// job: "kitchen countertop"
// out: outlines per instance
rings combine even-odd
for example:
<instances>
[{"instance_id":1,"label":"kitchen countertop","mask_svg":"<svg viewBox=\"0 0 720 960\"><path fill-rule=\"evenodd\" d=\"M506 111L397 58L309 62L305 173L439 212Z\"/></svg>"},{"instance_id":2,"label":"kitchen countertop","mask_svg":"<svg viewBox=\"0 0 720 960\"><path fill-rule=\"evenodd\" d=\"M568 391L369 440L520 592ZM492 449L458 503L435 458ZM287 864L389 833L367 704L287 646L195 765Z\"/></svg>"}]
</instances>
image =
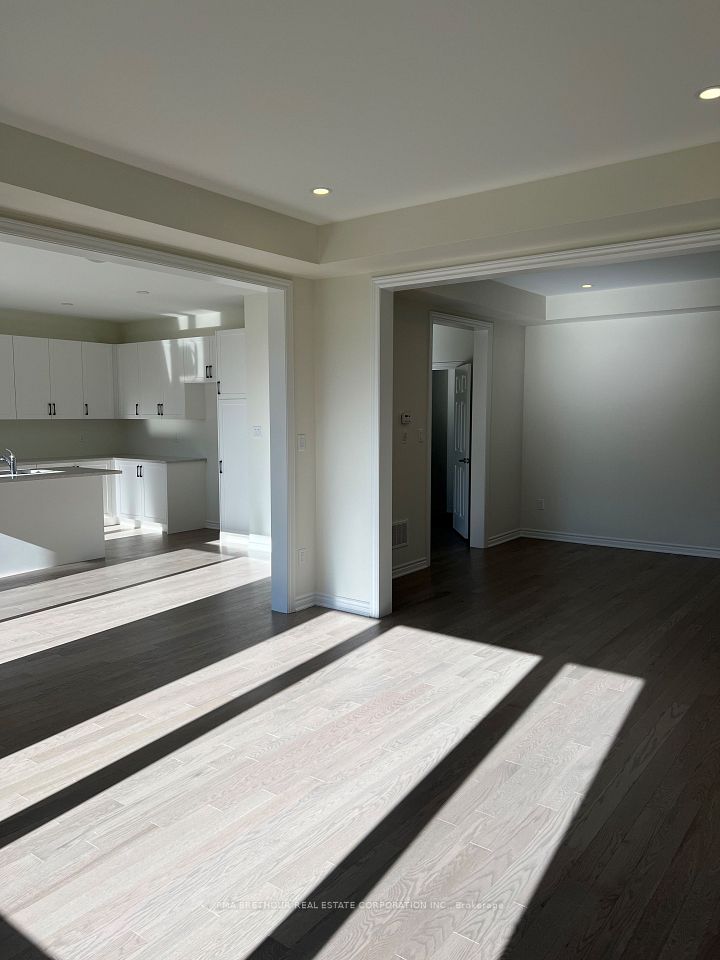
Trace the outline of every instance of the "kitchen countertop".
<instances>
[{"instance_id":1,"label":"kitchen countertop","mask_svg":"<svg viewBox=\"0 0 720 960\"><path fill-rule=\"evenodd\" d=\"M9 471L0 472L0 483L15 483L23 481L32 481L89 477L99 477L109 475L119 474L121 471L109 469L75 467L59 467L54 472L40 473L22 473L12 476Z\"/></svg>"},{"instance_id":2,"label":"kitchen countertop","mask_svg":"<svg viewBox=\"0 0 720 960\"><path fill-rule=\"evenodd\" d=\"M136 457L123 455L122 456L112 455L102 455L98 456L93 456L54 458L40 457L36 458L24 457L17 463L38 463L47 464L60 463L64 464L69 462L80 463L91 461L108 460L139 461L162 463L191 462L201 461L206 462L208 458L202 457L157 457L140 455Z\"/></svg>"}]
</instances>

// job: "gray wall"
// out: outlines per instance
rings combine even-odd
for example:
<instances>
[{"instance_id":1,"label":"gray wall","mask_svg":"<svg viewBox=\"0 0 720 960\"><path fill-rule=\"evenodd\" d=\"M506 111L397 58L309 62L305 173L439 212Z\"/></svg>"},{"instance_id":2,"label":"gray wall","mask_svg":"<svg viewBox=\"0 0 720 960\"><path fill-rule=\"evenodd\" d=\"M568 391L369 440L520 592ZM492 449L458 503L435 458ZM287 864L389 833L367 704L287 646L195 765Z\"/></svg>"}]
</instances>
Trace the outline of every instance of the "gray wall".
<instances>
[{"instance_id":1,"label":"gray wall","mask_svg":"<svg viewBox=\"0 0 720 960\"><path fill-rule=\"evenodd\" d=\"M527 328L526 340L523 515L523 527L573 535L720 548L720 310L684 314L635 316ZM545 510L538 510L538 499L545 499Z\"/></svg>"}]
</instances>

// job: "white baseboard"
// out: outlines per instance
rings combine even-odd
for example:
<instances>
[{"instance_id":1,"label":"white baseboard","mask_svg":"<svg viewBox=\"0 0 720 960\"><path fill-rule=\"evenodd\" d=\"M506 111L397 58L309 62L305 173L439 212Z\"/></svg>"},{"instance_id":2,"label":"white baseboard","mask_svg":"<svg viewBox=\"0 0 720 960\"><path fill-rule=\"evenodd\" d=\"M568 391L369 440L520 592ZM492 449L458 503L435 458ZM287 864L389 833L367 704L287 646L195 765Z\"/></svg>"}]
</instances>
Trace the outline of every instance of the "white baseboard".
<instances>
[{"instance_id":1,"label":"white baseboard","mask_svg":"<svg viewBox=\"0 0 720 960\"><path fill-rule=\"evenodd\" d=\"M488 538L487 545L488 548L496 546L514 540L523 536L524 532L520 529L514 529Z\"/></svg>"},{"instance_id":2,"label":"white baseboard","mask_svg":"<svg viewBox=\"0 0 720 960\"><path fill-rule=\"evenodd\" d=\"M295 610L300 611L304 610L312 606L316 605L316 598L314 592L296 597L295 602Z\"/></svg>"},{"instance_id":3,"label":"white baseboard","mask_svg":"<svg viewBox=\"0 0 720 960\"><path fill-rule=\"evenodd\" d=\"M529 538L607 547L701 557L720 559L720 547L712 547L665 543L653 541L643 541L620 538L611 538L544 530L524 529L517 535Z\"/></svg>"},{"instance_id":4,"label":"white baseboard","mask_svg":"<svg viewBox=\"0 0 720 960\"><path fill-rule=\"evenodd\" d=\"M392 577L393 579L401 577L429 567L431 562L426 558L421 558L421 559L394 566L392 570Z\"/></svg>"},{"instance_id":5,"label":"white baseboard","mask_svg":"<svg viewBox=\"0 0 720 960\"><path fill-rule=\"evenodd\" d=\"M363 616L370 617L370 602L339 596L318 593L314 595L314 601L315 605L331 609Z\"/></svg>"}]
</instances>

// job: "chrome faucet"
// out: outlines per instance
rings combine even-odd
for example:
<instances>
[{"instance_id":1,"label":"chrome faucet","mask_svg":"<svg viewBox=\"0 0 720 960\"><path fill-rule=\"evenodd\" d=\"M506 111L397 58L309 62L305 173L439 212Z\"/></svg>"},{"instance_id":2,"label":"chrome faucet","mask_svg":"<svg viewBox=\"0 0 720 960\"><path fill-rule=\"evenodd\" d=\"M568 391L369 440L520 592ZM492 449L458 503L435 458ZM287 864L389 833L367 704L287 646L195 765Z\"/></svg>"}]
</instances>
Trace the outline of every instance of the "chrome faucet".
<instances>
[{"instance_id":1,"label":"chrome faucet","mask_svg":"<svg viewBox=\"0 0 720 960\"><path fill-rule=\"evenodd\" d=\"M17 459L13 452L7 447L0 455L0 461L5 461L9 467L10 476L17 476Z\"/></svg>"}]
</instances>

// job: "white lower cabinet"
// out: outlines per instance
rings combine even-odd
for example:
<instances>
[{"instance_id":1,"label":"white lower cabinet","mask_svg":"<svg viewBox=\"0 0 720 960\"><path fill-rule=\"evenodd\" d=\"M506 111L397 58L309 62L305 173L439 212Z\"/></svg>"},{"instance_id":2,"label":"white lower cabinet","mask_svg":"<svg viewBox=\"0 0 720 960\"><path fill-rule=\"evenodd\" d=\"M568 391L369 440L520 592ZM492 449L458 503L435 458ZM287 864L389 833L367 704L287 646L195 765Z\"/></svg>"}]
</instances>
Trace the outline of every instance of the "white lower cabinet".
<instances>
[{"instance_id":1,"label":"white lower cabinet","mask_svg":"<svg viewBox=\"0 0 720 960\"><path fill-rule=\"evenodd\" d=\"M80 459L75 461L71 460L61 461L49 461L33 463L21 463L22 469L46 468L50 469L57 468L77 467L94 469L111 470L116 469L113 459L105 459L91 460ZM112 475L102 477L103 493L103 508L106 522L115 522L117 518L116 489L116 478Z\"/></svg>"},{"instance_id":2,"label":"white lower cabinet","mask_svg":"<svg viewBox=\"0 0 720 960\"><path fill-rule=\"evenodd\" d=\"M122 472L116 477L118 513L120 519L133 520L141 525L160 526L166 533L175 533L205 527L206 481L206 460L174 461L164 461L117 458L115 462L116 468Z\"/></svg>"}]
</instances>

